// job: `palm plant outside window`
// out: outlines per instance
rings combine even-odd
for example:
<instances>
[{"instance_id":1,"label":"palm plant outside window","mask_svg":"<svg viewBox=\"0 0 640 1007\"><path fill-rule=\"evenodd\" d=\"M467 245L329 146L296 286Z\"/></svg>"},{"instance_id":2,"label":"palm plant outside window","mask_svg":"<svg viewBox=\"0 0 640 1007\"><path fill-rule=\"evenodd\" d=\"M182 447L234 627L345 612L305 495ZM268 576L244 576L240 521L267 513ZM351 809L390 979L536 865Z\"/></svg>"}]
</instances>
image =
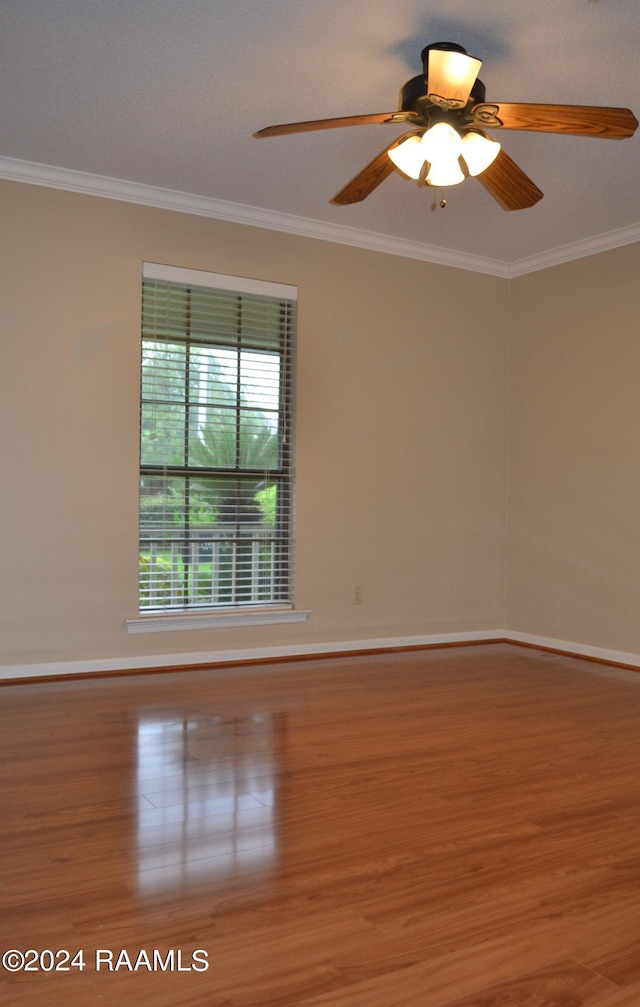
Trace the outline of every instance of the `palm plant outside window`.
<instances>
[{"instance_id":1,"label":"palm plant outside window","mask_svg":"<svg viewBox=\"0 0 640 1007\"><path fill-rule=\"evenodd\" d=\"M226 276L145 264L143 279L140 454L140 612L292 605L292 522L292 381L296 307L295 288Z\"/></svg>"}]
</instances>

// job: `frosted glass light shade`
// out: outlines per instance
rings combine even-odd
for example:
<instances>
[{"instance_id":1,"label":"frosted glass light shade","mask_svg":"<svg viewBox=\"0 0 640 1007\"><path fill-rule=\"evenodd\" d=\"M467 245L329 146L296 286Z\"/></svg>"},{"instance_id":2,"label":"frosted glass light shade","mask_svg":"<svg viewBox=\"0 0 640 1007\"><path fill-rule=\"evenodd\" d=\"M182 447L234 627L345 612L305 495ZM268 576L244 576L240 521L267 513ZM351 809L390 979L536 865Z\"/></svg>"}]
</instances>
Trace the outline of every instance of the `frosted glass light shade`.
<instances>
[{"instance_id":1,"label":"frosted glass light shade","mask_svg":"<svg viewBox=\"0 0 640 1007\"><path fill-rule=\"evenodd\" d=\"M452 126L444 122L440 122L435 125L424 134L421 141L421 146L423 153L423 158L427 160L432 164L443 158L459 157L462 152L462 139Z\"/></svg>"},{"instance_id":2,"label":"frosted glass light shade","mask_svg":"<svg viewBox=\"0 0 640 1007\"><path fill-rule=\"evenodd\" d=\"M468 99L482 64L480 60L462 53L447 50L431 49L428 55L427 84L428 95L437 99L441 99L442 103L450 107L464 107Z\"/></svg>"},{"instance_id":3,"label":"frosted glass light shade","mask_svg":"<svg viewBox=\"0 0 640 1007\"><path fill-rule=\"evenodd\" d=\"M422 149L422 137L416 136L411 136L396 147L388 151L388 156L399 170L409 177L415 179L419 178L425 159L425 155Z\"/></svg>"},{"instance_id":4,"label":"frosted glass light shade","mask_svg":"<svg viewBox=\"0 0 640 1007\"><path fill-rule=\"evenodd\" d=\"M442 157L438 160L430 165L430 169L426 179L427 184L438 187L450 186L461 183L465 177L460 167L457 156L453 155L448 157Z\"/></svg>"},{"instance_id":5,"label":"frosted glass light shade","mask_svg":"<svg viewBox=\"0 0 640 1007\"><path fill-rule=\"evenodd\" d=\"M501 148L500 143L492 140L474 131L467 133L462 140L462 156L468 168L470 175L475 176L480 174L493 163Z\"/></svg>"}]
</instances>

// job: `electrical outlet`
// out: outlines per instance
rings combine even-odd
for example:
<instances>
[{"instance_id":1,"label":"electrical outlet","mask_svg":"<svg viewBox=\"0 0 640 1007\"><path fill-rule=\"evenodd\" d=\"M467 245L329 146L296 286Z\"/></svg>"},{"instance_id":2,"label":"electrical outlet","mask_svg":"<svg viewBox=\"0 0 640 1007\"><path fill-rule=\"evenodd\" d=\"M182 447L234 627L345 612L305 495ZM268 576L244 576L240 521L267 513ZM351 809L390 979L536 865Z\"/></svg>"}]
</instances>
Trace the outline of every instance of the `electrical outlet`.
<instances>
[{"instance_id":1,"label":"electrical outlet","mask_svg":"<svg viewBox=\"0 0 640 1007\"><path fill-rule=\"evenodd\" d=\"M363 587L360 583L354 586L353 593L353 604L363 604Z\"/></svg>"}]
</instances>

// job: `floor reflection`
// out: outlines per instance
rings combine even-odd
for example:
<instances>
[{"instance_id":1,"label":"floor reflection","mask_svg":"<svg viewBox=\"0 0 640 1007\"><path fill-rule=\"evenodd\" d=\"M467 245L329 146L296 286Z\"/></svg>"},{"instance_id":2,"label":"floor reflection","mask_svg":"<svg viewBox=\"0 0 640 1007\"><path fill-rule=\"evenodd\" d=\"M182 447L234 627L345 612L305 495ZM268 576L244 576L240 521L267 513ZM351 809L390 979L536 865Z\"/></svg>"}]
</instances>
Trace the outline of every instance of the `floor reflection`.
<instances>
[{"instance_id":1,"label":"floor reflection","mask_svg":"<svg viewBox=\"0 0 640 1007\"><path fill-rule=\"evenodd\" d=\"M247 715L217 715L206 718L174 715L147 716L139 721L137 739L137 784L140 797L137 836L138 891L143 894L187 887L199 883L267 871L275 865L277 850L277 747L283 736L283 713L264 712Z\"/></svg>"}]
</instances>

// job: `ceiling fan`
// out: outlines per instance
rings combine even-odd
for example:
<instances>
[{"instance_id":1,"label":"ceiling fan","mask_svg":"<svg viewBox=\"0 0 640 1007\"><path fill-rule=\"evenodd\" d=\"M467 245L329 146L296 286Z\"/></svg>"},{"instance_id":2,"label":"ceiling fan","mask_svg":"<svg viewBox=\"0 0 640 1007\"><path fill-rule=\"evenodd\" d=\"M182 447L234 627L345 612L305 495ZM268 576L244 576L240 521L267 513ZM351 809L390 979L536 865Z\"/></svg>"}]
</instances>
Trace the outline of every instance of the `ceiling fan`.
<instances>
[{"instance_id":1,"label":"ceiling fan","mask_svg":"<svg viewBox=\"0 0 640 1007\"><path fill-rule=\"evenodd\" d=\"M342 127L381 123L404 123L413 127L389 144L331 199L333 204L344 205L362 201L396 169L419 184L439 187L460 183L469 175L475 176L506 211L531 207L543 197L542 191L485 131L490 130L522 130L616 139L631 137L639 123L627 108L546 104L486 102L485 86L477 77L482 62L456 43L438 42L427 46L422 50L423 73L410 79L401 89L399 111L358 115L269 126L253 134L260 138Z\"/></svg>"}]
</instances>

